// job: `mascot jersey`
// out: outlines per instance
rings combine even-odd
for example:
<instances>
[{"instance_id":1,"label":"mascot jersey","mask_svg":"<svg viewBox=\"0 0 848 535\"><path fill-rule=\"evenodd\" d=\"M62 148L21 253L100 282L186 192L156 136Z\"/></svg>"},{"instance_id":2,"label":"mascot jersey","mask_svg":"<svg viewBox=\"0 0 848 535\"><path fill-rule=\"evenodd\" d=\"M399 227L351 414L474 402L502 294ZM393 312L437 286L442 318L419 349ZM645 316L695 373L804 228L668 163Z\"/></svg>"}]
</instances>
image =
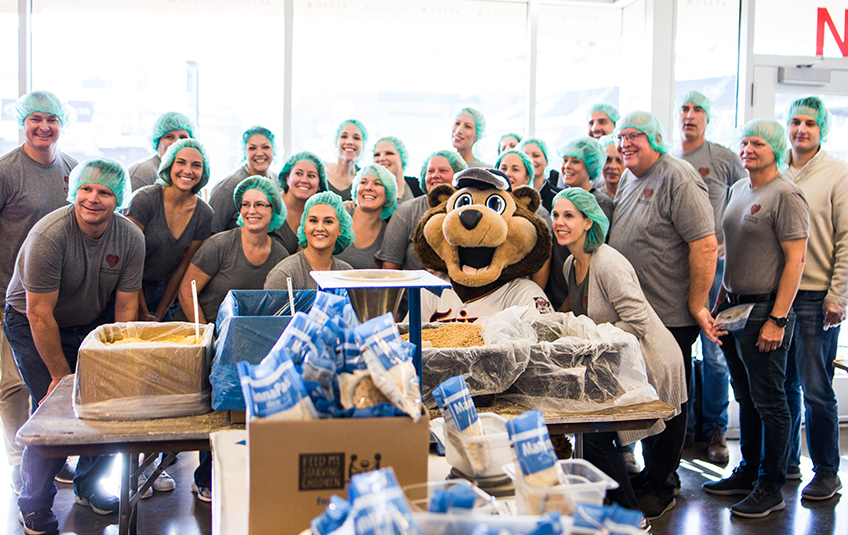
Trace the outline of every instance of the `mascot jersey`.
<instances>
[{"instance_id":1,"label":"mascot jersey","mask_svg":"<svg viewBox=\"0 0 848 535\"><path fill-rule=\"evenodd\" d=\"M465 302L461 300L456 292L451 289L444 290L441 297L437 297L431 292L422 292L421 299L422 321L429 322L473 322L482 317L490 316L512 306L526 306L527 310L521 314L523 319L529 319L543 313L548 313L553 311L547 297L542 289L535 283L528 279L515 279L496 289L490 293L475 299Z\"/></svg>"}]
</instances>

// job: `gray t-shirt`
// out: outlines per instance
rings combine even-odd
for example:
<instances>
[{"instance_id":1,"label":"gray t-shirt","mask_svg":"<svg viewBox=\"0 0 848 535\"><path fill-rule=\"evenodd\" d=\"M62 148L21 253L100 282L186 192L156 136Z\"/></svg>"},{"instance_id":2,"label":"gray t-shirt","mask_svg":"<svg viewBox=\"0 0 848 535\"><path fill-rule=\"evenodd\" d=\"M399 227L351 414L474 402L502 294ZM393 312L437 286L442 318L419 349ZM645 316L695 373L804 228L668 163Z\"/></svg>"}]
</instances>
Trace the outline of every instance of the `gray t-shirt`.
<instances>
[{"instance_id":1,"label":"gray t-shirt","mask_svg":"<svg viewBox=\"0 0 848 535\"><path fill-rule=\"evenodd\" d=\"M198 302L208 322L216 322L219 307L229 291L233 289L244 290L262 289L269 271L281 260L287 257L288 253L279 243L272 239L270 253L265 261L259 265L254 265L248 261L243 251L241 237L241 227L215 234L203 243L192 259L192 263L211 278L198 295ZM178 321L187 321L181 308L173 318Z\"/></svg>"},{"instance_id":2,"label":"gray t-shirt","mask_svg":"<svg viewBox=\"0 0 848 535\"><path fill-rule=\"evenodd\" d=\"M105 309L107 303L114 291L135 292L141 288L144 260L144 236L138 227L120 214L112 214L106 229L99 239L95 240L86 235L78 226L73 205L54 210L38 222L27 237L18 256L15 270L7 292L7 303L24 316L27 310L26 292L40 293L59 292L54 314L59 327L85 326L95 321Z\"/></svg>"},{"instance_id":3,"label":"gray t-shirt","mask_svg":"<svg viewBox=\"0 0 848 535\"><path fill-rule=\"evenodd\" d=\"M344 189L338 189L332 184L328 182L329 191L331 191L341 196L343 200L347 201L352 200L352 185Z\"/></svg>"},{"instance_id":4,"label":"gray t-shirt","mask_svg":"<svg viewBox=\"0 0 848 535\"><path fill-rule=\"evenodd\" d=\"M587 315L588 301L588 283L589 279L588 272L580 284L576 282L576 269L570 269L568 277L568 297L571 310L575 316Z\"/></svg>"},{"instance_id":5,"label":"gray t-shirt","mask_svg":"<svg viewBox=\"0 0 848 535\"><path fill-rule=\"evenodd\" d=\"M607 217L611 223L614 209L614 200L603 189L593 188L590 191L598 203L601 209Z\"/></svg>"},{"instance_id":6,"label":"gray t-shirt","mask_svg":"<svg viewBox=\"0 0 848 535\"><path fill-rule=\"evenodd\" d=\"M415 197L408 183L406 183L405 179L401 179L404 181L404 191L401 197L397 198L398 205L413 200Z\"/></svg>"},{"instance_id":7,"label":"gray t-shirt","mask_svg":"<svg viewBox=\"0 0 848 535\"><path fill-rule=\"evenodd\" d=\"M739 181L731 187L723 224L725 239L725 254L724 285L727 290L736 294L764 294L776 291L785 265L785 257L780 244L786 241L809 237L809 211L807 202L800 188L781 174L757 189L751 189L749 179Z\"/></svg>"},{"instance_id":8,"label":"gray t-shirt","mask_svg":"<svg viewBox=\"0 0 848 535\"><path fill-rule=\"evenodd\" d=\"M78 163L75 159L58 151L52 165L42 165L29 157L21 146L0 157L0 305L5 304L5 294L15 268L15 261L19 251L30 230L42 217L56 209L67 204L68 178L71 171Z\"/></svg>"},{"instance_id":9,"label":"gray t-shirt","mask_svg":"<svg viewBox=\"0 0 848 535\"><path fill-rule=\"evenodd\" d=\"M196 206L187 225L179 238L174 237L169 228L165 213L163 197L163 187L159 185L146 186L135 192L128 208L126 214L145 226L144 230L146 250L144 268L144 280L150 282L167 280L183 259L193 241L208 239L211 234L212 209L198 196Z\"/></svg>"},{"instance_id":10,"label":"gray t-shirt","mask_svg":"<svg viewBox=\"0 0 848 535\"><path fill-rule=\"evenodd\" d=\"M313 270L305 255L303 250L293 255L279 262L269 273L264 283L264 290L283 290L287 289L287 278L291 278L293 290L302 290L319 289L315 280L308 274ZM333 256L332 261L331 271L348 270L353 269L351 265L346 262Z\"/></svg>"},{"instance_id":11,"label":"gray t-shirt","mask_svg":"<svg viewBox=\"0 0 848 535\"><path fill-rule=\"evenodd\" d=\"M237 221L239 213L233 198L235 190L239 183L250 176L246 165L243 165L218 183L213 189L210 197L209 204L214 211L212 223L212 234L238 228Z\"/></svg>"},{"instance_id":12,"label":"gray t-shirt","mask_svg":"<svg viewBox=\"0 0 848 535\"><path fill-rule=\"evenodd\" d=\"M158 170L161 163L161 159L158 154L153 154L152 156L136 162L129 166L128 171L130 178L133 192L145 186L153 185L158 178Z\"/></svg>"},{"instance_id":13,"label":"gray t-shirt","mask_svg":"<svg viewBox=\"0 0 848 535\"><path fill-rule=\"evenodd\" d=\"M715 143L705 141L700 147L688 152L683 152L680 145L676 145L672 151L673 155L686 161L694 167L707 185L710 203L713 208L716 238L720 245L725 241L721 229L724 212L727 202L727 192L734 183L747 176L747 172L742 165L739 156L732 151Z\"/></svg>"},{"instance_id":14,"label":"gray t-shirt","mask_svg":"<svg viewBox=\"0 0 848 535\"><path fill-rule=\"evenodd\" d=\"M341 260L349 264L355 269L378 269L375 256L380 249L382 244L387 226L386 222L382 221L381 228L377 237L371 244L363 248L357 248L354 244L350 244L342 253L335 255L334 258Z\"/></svg>"},{"instance_id":15,"label":"gray t-shirt","mask_svg":"<svg viewBox=\"0 0 848 535\"><path fill-rule=\"evenodd\" d=\"M376 254L376 258L384 262L389 262L397 264L404 270L419 270L424 268L418 259L414 249L413 239L419 222L429 210L428 199L425 195L414 199L399 206L389 221L383 238L382 245Z\"/></svg>"},{"instance_id":16,"label":"gray t-shirt","mask_svg":"<svg viewBox=\"0 0 848 535\"><path fill-rule=\"evenodd\" d=\"M287 222L284 221L282 225L279 228L274 230L269 233L271 237L282 245L287 251L290 256L297 251L298 245L298 239L296 233L292 231Z\"/></svg>"},{"instance_id":17,"label":"gray t-shirt","mask_svg":"<svg viewBox=\"0 0 848 535\"><path fill-rule=\"evenodd\" d=\"M697 323L689 312L688 299L690 282L689 265L689 243L714 234L715 228L706 185L690 164L665 153L641 177L637 177L627 170L622 175L615 199L615 206L608 243L624 255L634 267L647 300L667 327L691 326Z\"/></svg>"},{"instance_id":18,"label":"gray t-shirt","mask_svg":"<svg viewBox=\"0 0 848 535\"><path fill-rule=\"evenodd\" d=\"M489 164L482 161L475 157L472 161L468 162L467 163L468 168L489 168L493 167Z\"/></svg>"}]
</instances>

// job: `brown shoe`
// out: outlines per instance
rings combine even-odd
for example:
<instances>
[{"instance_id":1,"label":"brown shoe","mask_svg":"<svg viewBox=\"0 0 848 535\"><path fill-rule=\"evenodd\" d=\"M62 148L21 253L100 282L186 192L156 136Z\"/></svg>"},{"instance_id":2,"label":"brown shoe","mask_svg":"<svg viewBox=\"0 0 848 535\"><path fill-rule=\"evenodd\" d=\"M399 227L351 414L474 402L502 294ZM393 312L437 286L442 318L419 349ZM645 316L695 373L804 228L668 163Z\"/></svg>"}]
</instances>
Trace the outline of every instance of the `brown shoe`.
<instances>
[{"instance_id":1,"label":"brown shoe","mask_svg":"<svg viewBox=\"0 0 848 535\"><path fill-rule=\"evenodd\" d=\"M708 438L707 453L707 458L709 462L720 465L724 465L728 463L729 459L729 453L726 442L726 438L719 428L715 428Z\"/></svg>"}]
</instances>

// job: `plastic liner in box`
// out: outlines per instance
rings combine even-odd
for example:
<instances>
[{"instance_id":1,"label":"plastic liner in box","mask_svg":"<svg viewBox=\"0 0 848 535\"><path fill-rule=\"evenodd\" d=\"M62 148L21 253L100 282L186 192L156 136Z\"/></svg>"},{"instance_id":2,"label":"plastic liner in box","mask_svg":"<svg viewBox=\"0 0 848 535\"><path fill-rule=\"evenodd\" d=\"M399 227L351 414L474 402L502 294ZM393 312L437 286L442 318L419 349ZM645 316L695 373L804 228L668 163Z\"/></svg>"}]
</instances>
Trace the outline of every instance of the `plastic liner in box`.
<instances>
[{"instance_id":1,"label":"plastic liner in box","mask_svg":"<svg viewBox=\"0 0 848 535\"><path fill-rule=\"evenodd\" d=\"M639 342L634 336L609 324L596 325L586 316L575 317L572 313L555 313L543 316L533 321L533 329L541 341L531 347L529 363L504 396L523 405L539 410L555 412L585 412L658 400L656 390L649 384Z\"/></svg>"},{"instance_id":2,"label":"plastic liner in box","mask_svg":"<svg viewBox=\"0 0 848 535\"><path fill-rule=\"evenodd\" d=\"M208 381L214 326L210 324L201 326L202 344L191 345L162 340L168 337L195 336L195 325L191 323L165 323L132 322L102 325L87 335L79 348L74 383L74 410L79 418L101 420L129 420L187 416L206 413L210 410L210 389ZM142 341L113 345L108 343L129 338L138 339Z\"/></svg>"},{"instance_id":3,"label":"plastic liner in box","mask_svg":"<svg viewBox=\"0 0 848 535\"><path fill-rule=\"evenodd\" d=\"M217 410L245 410L245 404L236 367L236 362L243 361L256 365L265 357L290 321L291 315L287 290L230 290L218 311L217 326L218 337L215 343L215 351L210 379L212 387L212 409ZM308 312L315 300L316 290L299 290L294 292L295 311Z\"/></svg>"}]
</instances>

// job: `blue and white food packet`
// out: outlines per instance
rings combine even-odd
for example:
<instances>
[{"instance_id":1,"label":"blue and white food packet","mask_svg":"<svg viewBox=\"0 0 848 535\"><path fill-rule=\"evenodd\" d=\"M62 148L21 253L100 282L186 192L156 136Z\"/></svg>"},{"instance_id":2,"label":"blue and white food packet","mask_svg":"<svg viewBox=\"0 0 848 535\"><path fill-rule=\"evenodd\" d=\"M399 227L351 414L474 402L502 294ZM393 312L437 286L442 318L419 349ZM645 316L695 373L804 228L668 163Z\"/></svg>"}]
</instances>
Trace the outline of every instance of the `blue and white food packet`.
<instances>
[{"instance_id":1,"label":"blue and white food packet","mask_svg":"<svg viewBox=\"0 0 848 535\"><path fill-rule=\"evenodd\" d=\"M413 517L411 509L391 467L381 469L352 476L348 490L352 505L351 513L356 535L421 535L421 531Z\"/></svg>"},{"instance_id":2,"label":"blue and white food packet","mask_svg":"<svg viewBox=\"0 0 848 535\"><path fill-rule=\"evenodd\" d=\"M346 500L336 495L332 495L330 499L330 503L323 513L311 521L310 526L313 535L328 535L342 526L351 510L351 504Z\"/></svg>"},{"instance_id":3,"label":"blue and white food packet","mask_svg":"<svg viewBox=\"0 0 848 535\"><path fill-rule=\"evenodd\" d=\"M457 452L474 468L475 473L466 475L475 476L485 472L489 467L489 456L484 443L464 440L463 436L480 436L484 434L483 428L465 380L463 376L455 376L444 381L433 390L433 396L445 420L446 438Z\"/></svg>"},{"instance_id":4,"label":"blue and white food packet","mask_svg":"<svg viewBox=\"0 0 848 535\"><path fill-rule=\"evenodd\" d=\"M286 350L271 352L256 366L243 361L237 363L237 368L249 418L267 418L283 420L309 420L318 418L318 414L307 392L301 376L295 369L291 356Z\"/></svg>"},{"instance_id":5,"label":"blue and white food packet","mask_svg":"<svg viewBox=\"0 0 848 535\"><path fill-rule=\"evenodd\" d=\"M290 351L294 358L294 363L299 365L314 355L320 355L322 350L326 350L322 330L322 326L311 319L304 312L296 312L292 317L289 323L268 354L282 351L284 349Z\"/></svg>"},{"instance_id":6,"label":"blue and white food packet","mask_svg":"<svg viewBox=\"0 0 848 535\"><path fill-rule=\"evenodd\" d=\"M430 513L449 513L470 511L473 508L478 495L473 491L470 485L457 484L446 488L434 488L430 494L429 505L428 509Z\"/></svg>"},{"instance_id":7,"label":"blue and white food packet","mask_svg":"<svg viewBox=\"0 0 848 535\"><path fill-rule=\"evenodd\" d=\"M321 348L319 355L313 355L302 364L302 373L304 381L310 381L319 383L324 388L327 399L333 400L333 394L332 384L336 371L335 358L330 356L327 352L325 348Z\"/></svg>"},{"instance_id":8,"label":"blue and white food packet","mask_svg":"<svg viewBox=\"0 0 848 535\"><path fill-rule=\"evenodd\" d=\"M745 328L749 315L756 304L742 304L725 309L716 316L714 325L719 326L723 326L721 330L725 330L729 332L741 332Z\"/></svg>"},{"instance_id":9,"label":"blue and white food packet","mask_svg":"<svg viewBox=\"0 0 848 535\"><path fill-rule=\"evenodd\" d=\"M517 532L510 529L499 528L482 523L474 527L470 535L522 535Z\"/></svg>"},{"instance_id":10,"label":"blue and white food packet","mask_svg":"<svg viewBox=\"0 0 848 535\"><path fill-rule=\"evenodd\" d=\"M331 318L342 317L346 300L344 297L321 291L318 291L314 302L308 314L309 318L321 325L328 323Z\"/></svg>"},{"instance_id":11,"label":"blue and white food packet","mask_svg":"<svg viewBox=\"0 0 848 535\"><path fill-rule=\"evenodd\" d=\"M560 519L561 515L559 511L553 511L548 513L539 521L534 529L527 534L530 535L563 535L562 523Z\"/></svg>"},{"instance_id":12,"label":"blue and white food packet","mask_svg":"<svg viewBox=\"0 0 848 535\"><path fill-rule=\"evenodd\" d=\"M543 415L540 411L527 411L512 420L507 421L506 426L519 471L525 483L535 487L547 487L559 484L557 464L557 457L550 439Z\"/></svg>"}]
</instances>

